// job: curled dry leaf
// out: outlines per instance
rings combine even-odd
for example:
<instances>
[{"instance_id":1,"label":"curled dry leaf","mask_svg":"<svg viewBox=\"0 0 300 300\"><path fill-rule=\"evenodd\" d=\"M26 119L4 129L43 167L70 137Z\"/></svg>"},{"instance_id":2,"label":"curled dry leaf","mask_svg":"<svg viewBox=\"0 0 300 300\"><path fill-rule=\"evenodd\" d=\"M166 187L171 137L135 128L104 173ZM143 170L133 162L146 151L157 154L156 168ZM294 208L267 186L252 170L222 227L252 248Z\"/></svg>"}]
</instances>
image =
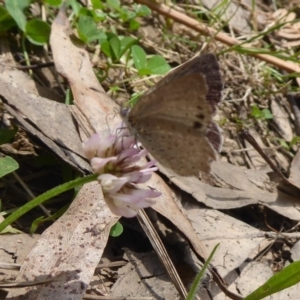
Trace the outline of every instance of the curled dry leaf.
<instances>
[{"instance_id":1,"label":"curled dry leaf","mask_svg":"<svg viewBox=\"0 0 300 300\"><path fill-rule=\"evenodd\" d=\"M300 22L296 20L297 16L295 12L291 12L286 9L282 8L274 12L269 18L267 22L265 30L267 30L275 26L281 26L275 32L278 39L289 40L282 43L282 46L286 48L295 47L300 45Z\"/></svg>"}]
</instances>

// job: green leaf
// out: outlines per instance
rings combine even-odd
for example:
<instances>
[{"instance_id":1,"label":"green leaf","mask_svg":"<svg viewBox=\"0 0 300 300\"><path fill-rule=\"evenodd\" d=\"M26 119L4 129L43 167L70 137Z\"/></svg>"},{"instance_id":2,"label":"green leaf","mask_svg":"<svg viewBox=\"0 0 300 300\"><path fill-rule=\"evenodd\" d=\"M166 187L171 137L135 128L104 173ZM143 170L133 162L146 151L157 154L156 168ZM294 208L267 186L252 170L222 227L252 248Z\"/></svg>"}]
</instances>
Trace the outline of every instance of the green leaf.
<instances>
[{"instance_id":1,"label":"green leaf","mask_svg":"<svg viewBox=\"0 0 300 300\"><path fill-rule=\"evenodd\" d=\"M38 19L36 19L28 21L25 27L25 32L27 36L27 37L33 44L38 45L43 45L49 41L50 34L51 30L51 28L49 24L43 21Z\"/></svg>"},{"instance_id":2,"label":"green leaf","mask_svg":"<svg viewBox=\"0 0 300 300\"><path fill-rule=\"evenodd\" d=\"M118 0L107 0L106 2L108 7L112 9L114 9L118 11L118 12L122 12L122 10L120 6L120 1Z\"/></svg>"},{"instance_id":3,"label":"green leaf","mask_svg":"<svg viewBox=\"0 0 300 300\"><path fill-rule=\"evenodd\" d=\"M121 41L121 47L120 56L124 55L125 52L130 49L133 45L137 43L137 39L130 37L124 37Z\"/></svg>"},{"instance_id":4,"label":"green leaf","mask_svg":"<svg viewBox=\"0 0 300 300\"><path fill-rule=\"evenodd\" d=\"M144 92L140 92L142 93L133 93L130 99L129 100L130 105L133 106L137 103L139 99L142 95Z\"/></svg>"},{"instance_id":5,"label":"green leaf","mask_svg":"<svg viewBox=\"0 0 300 300\"><path fill-rule=\"evenodd\" d=\"M113 53L116 60L118 60L122 57L120 56L121 50L121 43L119 37L115 37L113 38L108 42L110 42L111 50L112 48L112 53Z\"/></svg>"},{"instance_id":6,"label":"green leaf","mask_svg":"<svg viewBox=\"0 0 300 300\"><path fill-rule=\"evenodd\" d=\"M79 1L75 0L67 0L66 2L66 6L71 6L72 10L75 14L77 17L79 14L79 12L82 7L82 6Z\"/></svg>"},{"instance_id":7,"label":"green leaf","mask_svg":"<svg viewBox=\"0 0 300 300\"><path fill-rule=\"evenodd\" d=\"M26 17L24 13L23 12L25 8L29 7L30 3L30 0L21 0L23 1L17 0L6 0L5 2L5 6L7 10L15 21L20 29L24 32L25 32L26 21Z\"/></svg>"},{"instance_id":8,"label":"green leaf","mask_svg":"<svg viewBox=\"0 0 300 300\"><path fill-rule=\"evenodd\" d=\"M16 26L16 22L14 20L11 16L3 6L0 6L0 33L5 32L11 28L15 26Z\"/></svg>"},{"instance_id":9,"label":"green leaf","mask_svg":"<svg viewBox=\"0 0 300 300\"><path fill-rule=\"evenodd\" d=\"M80 39L86 43L94 42L93 41L102 39L106 40L106 34L97 28L97 26L94 20L91 16L84 15L80 15L77 27L78 32Z\"/></svg>"},{"instance_id":10,"label":"green leaf","mask_svg":"<svg viewBox=\"0 0 300 300\"><path fill-rule=\"evenodd\" d=\"M159 75L163 75L167 73L171 68L170 66L163 57L159 55L155 55L148 60L146 67L147 69L151 70L151 74Z\"/></svg>"},{"instance_id":11,"label":"green leaf","mask_svg":"<svg viewBox=\"0 0 300 300\"><path fill-rule=\"evenodd\" d=\"M40 216L42 217L39 217L32 222L30 229L30 234L34 234L40 224L43 223L44 219L44 216Z\"/></svg>"},{"instance_id":12,"label":"green leaf","mask_svg":"<svg viewBox=\"0 0 300 300\"><path fill-rule=\"evenodd\" d=\"M100 45L104 42L107 41L107 36L105 32L99 32L99 37L98 38Z\"/></svg>"},{"instance_id":13,"label":"green leaf","mask_svg":"<svg viewBox=\"0 0 300 300\"><path fill-rule=\"evenodd\" d=\"M123 9L120 13L120 17L124 22L128 21L136 16L135 12L129 10L125 8L123 8Z\"/></svg>"},{"instance_id":14,"label":"green leaf","mask_svg":"<svg viewBox=\"0 0 300 300\"><path fill-rule=\"evenodd\" d=\"M112 58L112 59L114 58L114 54L111 47L110 40L116 37L117 38L119 37L115 34L111 32L107 32L106 34L106 38L101 40L99 40L99 44L100 42L102 52L108 57Z\"/></svg>"},{"instance_id":15,"label":"green leaf","mask_svg":"<svg viewBox=\"0 0 300 300\"><path fill-rule=\"evenodd\" d=\"M44 2L52 6L57 7L61 5L62 1L63 0L44 0Z\"/></svg>"},{"instance_id":16,"label":"green leaf","mask_svg":"<svg viewBox=\"0 0 300 300\"><path fill-rule=\"evenodd\" d=\"M12 158L8 156L4 157L1 157L0 160L0 178L12 172L13 172L19 168L19 164Z\"/></svg>"},{"instance_id":17,"label":"green leaf","mask_svg":"<svg viewBox=\"0 0 300 300\"><path fill-rule=\"evenodd\" d=\"M17 129L9 129L1 128L0 131L0 145L8 142L14 137L17 131Z\"/></svg>"},{"instance_id":18,"label":"green leaf","mask_svg":"<svg viewBox=\"0 0 300 300\"><path fill-rule=\"evenodd\" d=\"M78 14L80 17L83 16L93 17L92 11L88 9L85 7L81 7Z\"/></svg>"},{"instance_id":19,"label":"green leaf","mask_svg":"<svg viewBox=\"0 0 300 300\"><path fill-rule=\"evenodd\" d=\"M109 42L112 38L117 37L119 36L115 34L116 33L110 32L105 33L107 34L107 39Z\"/></svg>"},{"instance_id":20,"label":"green leaf","mask_svg":"<svg viewBox=\"0 0 300 300\"><path fill-rule=\"evenodd\" d=\"M272 112L271 114L270 110L266 109L261 110L257 105L253 105L251 108L251 116L257 119L272 119L273 117Z\"/></svg>"},{"instance_id":21,"label":"green leaf","mask_svg":"<svg viewBox=\"0 0 300 300\"><path fill-rule=\"evenodd\" d=\"M133 47L132 45L131 52L134 63L135 68L138 70L145 68L147 59L145 51L139 46L138 45L134 45Z\"/></svg>"},{"instance_id":22,"label":"green leaf","mask_svg":"<svg viewBox=\"0 0 300 300\"><path fill-rule=\"evenodd\" d=\"M140 25L141 24L137 21L135 20L137 19L131 19L129 23L129 27L131 30L135 30L139 29Z\"/></svg>"},{"instance_id":23,"label":"green leaf","mask_svg":"<svg viewBox=\"0 0 300 300\"><path fill-rule=\"evenodd\" d=\"M262 111L263 119L273 119L273 115L270 111L269 109L263 109Z\"/></svg>"},{"instance_id":24,"label":"green leaf","mask_svg":"<svg viewBox=\"0 0 300 300\"><path fill-rule=\"evenodd\" d=\"M120 222L116 222L118 223L114 224L110 230L110 236L115 237L117 237L121 235L123 231L123 227L121 223Z\"/></svg>"},{"instance_id":25,"label":"green leaf","mask_svg":"<svg viewBox=\"0 0 300 300\"><path fill-rule=\"evenodd\" d=\"M261 112L257 105L253 105L251 108L251 114L254 118L259 119L257 118L261 118Z\"/></svg>"},{"instance_id":26,"label":"green leaf","mask_svg":"<svg viewBox=\"0 0 300 300\"><path fill-rule=\"evenodd\" d=\"M133 6L134 9L137 15L137 16L141 17L145 17L150 15L151 13L151 9L146 6L147 5L142 5L134 3Z\"/></svg>"},{"instance_id":27,"label":"green leaf","mask_svg":"<svg viewBox=\"0 0 300 300\"><path fill-rule=\"evenodd\" d=\"M289 144L285 141L281 139L279 139L279 142L282 147L288 150L290 150L290 148Z\"/></svg>"},{"instance_id":28,"label":"green leaf","mask_svg":"<svg viewBox=\"0 0 300 300\"><path fill-rule=\"evenodd\" d=\"M96 10L92 11L95 22L101 22L107 19L107 14L104 12L100 10Z\"/></svg>"},{"instance_id":29,"label":"green leaf","mask_svg":"<svg viewBox=\"0 0 300 300\"><path fill-rule=\"evenodd\" d=\"M101 49L104 54L108 57L112 58L113 56L111 48L109 41L104 41L106 42L102 42L101 45Z\"/></svg>"},{"instance_id":30,"label":"green leaf","mask_svg":"<svg viewBox=\"0 0 300 300\"><path fill-rule=\"evenodd\" d=\"M110 15L108 16L114 19L118 19L120 17L120 13L116 12L111 12L107 15Z\"/></svg>"},{"instance_id":31,"label":"green leaf","mask_svg":"<svg viewBox=\"0 0 300 300\"><path fill-rule=\"evenodd\" d=\"M0 234L8 234L6 233L14 234L18 234L23 233L23 232L11 226L7 226L4 230L0 232Z\"/></svg>"},{"instance_id":32,"label":"green leaf","mask_svg":"<svg viewBox=\"0 0 300 300\"><path fill-rule=\"evenodd\" d=\"M151 70L146 68L143 68L138 70L138 74L141 76L151 75L152 73L152 71Z\"/></svg>"},{"instance_id":33,"label":"green leaf","mask_svg":"<svg viewBox=\"0 0 300 300\"><path fill-rule=\"evenodd\" d=\"M52 215L48 217L44 217L44 216L39 217L32 222L29 232L31 233L29 234L34 234L38 228L38 227L44 223L49 221L53 221L53 222L63 215L67 210L69 206L69 205L70 204L66 205L61 208L56 212Z\"/></svg>"},{"instance_id":34,"label":"green leaf","mask_svg":"<svg viewBox=\"0 0 300 300\"><path fill-rule=\"evenodd\" d=\"M292 147L296 144L300 143L300 137L299 136L295 136L295 138L294 136L290 142L290 147Z\"/></svg>"},{"instance_id":35,"label":"green leaf","mask_svg":"<svg viewBox=\"0 0 300 300\"><path fill-rule=\"evenodd\" d=\"M294 285L300 282L300 260L292 263L274 275L265 283L245 298L243 300L259 300L264 298L272 294L276 293Z\"/></svg>"},{"instance_id":36,"label":"green leaf","mask_svg":"<svg viewBox=\"0 0 300 300\"><path fill-rule=\"evenodd\" d=\"M99 0L91 0L92 5L94 9L98 9L100 10L104 9L104 7L103 3Z\"/></svg>"}]
</instances>

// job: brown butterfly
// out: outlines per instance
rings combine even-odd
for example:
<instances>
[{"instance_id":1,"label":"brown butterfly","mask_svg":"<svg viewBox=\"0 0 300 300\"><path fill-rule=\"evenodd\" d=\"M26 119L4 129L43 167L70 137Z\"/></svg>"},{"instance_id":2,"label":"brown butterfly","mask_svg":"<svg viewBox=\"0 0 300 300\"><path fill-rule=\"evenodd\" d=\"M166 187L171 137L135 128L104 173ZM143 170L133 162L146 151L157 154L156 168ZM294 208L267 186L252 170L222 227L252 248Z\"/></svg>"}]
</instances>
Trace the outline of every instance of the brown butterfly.
<instances>
[{"instance_id":1,"label":"brown butterfly","mask_svg":"<svg viewBox=\"0 0 300 300\"><path fill-rule=\"evenodd\" d=\"M194 58L172 71L145 93L131 110L122 110L121 115L128 126L142 144L153 156L159 162L166 167L170 168L179 175L186 176L199 175L199 171L210 172L210 162L217 159L217 152L221 150L222 138L218 125L212 121L212 117L216 112L217 106L221 99L222 82L219 65L214 54L204 54Z\"/></svg>"}]
</instances>

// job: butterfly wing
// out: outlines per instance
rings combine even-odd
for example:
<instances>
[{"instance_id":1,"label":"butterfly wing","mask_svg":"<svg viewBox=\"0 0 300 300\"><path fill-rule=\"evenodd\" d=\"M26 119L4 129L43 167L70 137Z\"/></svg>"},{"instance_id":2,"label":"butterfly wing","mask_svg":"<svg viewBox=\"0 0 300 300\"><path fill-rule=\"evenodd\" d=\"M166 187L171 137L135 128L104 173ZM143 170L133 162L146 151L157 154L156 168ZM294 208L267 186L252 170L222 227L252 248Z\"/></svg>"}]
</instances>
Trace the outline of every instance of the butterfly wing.
<instances>
[{"instance_id":1,"label":"butterfly wing","mask_svg":"<svg viewBox=\"0 0 300 300\"><path fill-rule=\"evenodd\" d=\"M209 172L211 161L216 159L216 153L206 137L207 128L212 122L212 108L206 101L206 97L207 88L203 76L196 74L190 74L181 79L177 79L167 83L153 93L144 98L138 110L131 111L128 118L129 123L135 130L138 138L145 148L162 164L174 170L177 174L185 176L192 175L198 176L200 170Z\"/></svg>"}]
</instances>

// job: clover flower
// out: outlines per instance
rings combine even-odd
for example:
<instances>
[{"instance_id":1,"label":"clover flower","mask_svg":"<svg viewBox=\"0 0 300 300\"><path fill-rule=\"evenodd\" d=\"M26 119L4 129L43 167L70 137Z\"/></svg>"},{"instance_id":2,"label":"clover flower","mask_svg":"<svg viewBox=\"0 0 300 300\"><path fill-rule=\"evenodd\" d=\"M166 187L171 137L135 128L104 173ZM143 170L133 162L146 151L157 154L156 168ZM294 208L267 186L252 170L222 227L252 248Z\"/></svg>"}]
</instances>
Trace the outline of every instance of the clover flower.
<instances>
[{"instance_id":1,"label":"clover flower","mask_svg":"<svg viewBox=\"0 0 300 300\"><path fill-rule=\"evenodd\" d=\"M116 134L110 134L109 131L106 131L92 135L88 140L83 143L83 149L86 156L90 161L93 171L99 175L98 180L102 187L105 200L110 209L114 214L130 218L136 216L138 209L145 208L155 204L155 200L151 199L161 195L161 193L153 189L145 190L138 188L137 184L144 183L150 179L153 172L157 171L156 162L152 160L143 165L136 165L137 162L149 153L145 150L141 150L136 147L136 141L127 128L120 127L115 130Z\"/></svg>"}]
</instances>

